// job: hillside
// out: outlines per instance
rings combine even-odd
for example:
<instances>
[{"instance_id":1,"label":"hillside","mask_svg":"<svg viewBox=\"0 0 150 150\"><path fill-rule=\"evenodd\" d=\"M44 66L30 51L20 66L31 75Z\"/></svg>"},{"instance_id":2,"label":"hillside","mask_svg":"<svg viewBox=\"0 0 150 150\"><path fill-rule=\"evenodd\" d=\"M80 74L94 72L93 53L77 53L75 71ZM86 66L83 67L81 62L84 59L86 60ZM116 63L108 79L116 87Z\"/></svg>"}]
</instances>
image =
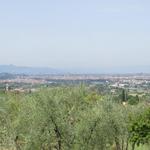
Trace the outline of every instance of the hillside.
<instances>
[{"instance_id":1,"label":"hillside","mask_svg":"<svg viewBox=\"0 0 150 150\"><path fill-rule=\"evenodd\" d=\"M46 67L26 67L11 65L0 65L0 73L4 73L15 74L25 74L30 75L45 74L61 74L64 72L59 70Z\"/></svg>"}]
</instances>

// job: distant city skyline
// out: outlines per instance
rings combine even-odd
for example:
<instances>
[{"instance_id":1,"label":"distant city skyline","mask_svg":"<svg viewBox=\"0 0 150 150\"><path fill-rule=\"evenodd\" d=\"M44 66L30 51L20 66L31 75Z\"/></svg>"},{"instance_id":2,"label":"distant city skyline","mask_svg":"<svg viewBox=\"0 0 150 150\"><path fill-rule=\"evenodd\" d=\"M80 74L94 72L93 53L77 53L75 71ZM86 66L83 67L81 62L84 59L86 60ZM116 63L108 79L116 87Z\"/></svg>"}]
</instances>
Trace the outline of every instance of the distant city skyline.
<instances>
[{"instance_id":1,"label":"distant city skyline","mask_svg":"<svg viewBox=\"0 0 150 150\"><path fill-rule=\"evenodd\" d=\"M108 0L104 1L100 0L74 0L76 1L66 0L63 1L59 0L55 1L47 0L28 0L24 1L16 0L7 0L0 3L0 42L1 40L0 49L0 64L8 65L11 64L19 66L36 66L47 67L70 70L95 70L101 68L107 69L112 68L147 66L150 66L150 18L149 20L150 12L150 1L146 0L122 0L124 1L116 0Z\"/></svg>"}]
</instances>

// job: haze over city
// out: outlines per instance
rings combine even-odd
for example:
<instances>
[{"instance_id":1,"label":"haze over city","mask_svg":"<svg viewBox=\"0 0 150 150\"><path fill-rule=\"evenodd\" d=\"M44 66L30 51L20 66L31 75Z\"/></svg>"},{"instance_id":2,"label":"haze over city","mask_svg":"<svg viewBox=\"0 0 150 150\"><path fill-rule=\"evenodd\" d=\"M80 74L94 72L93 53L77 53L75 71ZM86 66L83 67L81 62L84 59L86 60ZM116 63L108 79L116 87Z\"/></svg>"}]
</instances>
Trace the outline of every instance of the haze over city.
<instances>
[{"instance_id":1,"label":"haze over city","mask_svg":"<svg viewBox=\"0 0 150 150\"><path fill-rule=\"evenodd\" d=\"M149 57L150 55L150 18L149 20L150 12L150 1L146 0L126 0L122 1L116 0L108 0L104 1L100 0L75 0L77 1L63 0L52 1L46 0L28 0L24 1L14 0L1 1L0 8L0 38L1 42L0 47L0 64L13 64L19 66L40 66L63 69L65 70L78 71L82 70L86 72L90 71L97 72L97 69L103 68L105 70L108 68L120 68L124 67L127 68L147 66L144 72L149 71L150 61ZM143 72L143 70L138 69L138 72Z\"/></svg>"}]
</instances>

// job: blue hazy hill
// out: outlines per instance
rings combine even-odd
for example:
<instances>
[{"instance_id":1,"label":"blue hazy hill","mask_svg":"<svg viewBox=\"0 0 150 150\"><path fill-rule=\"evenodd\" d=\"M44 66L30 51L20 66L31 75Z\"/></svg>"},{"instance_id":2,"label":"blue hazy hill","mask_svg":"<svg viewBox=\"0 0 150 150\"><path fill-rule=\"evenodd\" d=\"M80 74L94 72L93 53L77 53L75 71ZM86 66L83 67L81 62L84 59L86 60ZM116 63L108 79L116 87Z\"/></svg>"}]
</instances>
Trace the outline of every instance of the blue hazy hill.
<instances>
[{"instance_id":1,"label":"blue hazy hill","mask_svg":"<svg viewBox=\"0 0 150 150\"><path fill-rule=\"evenodd\" d=\"M150 66L138 66L120 67L112 67L88 68L80 68L62 69L55 69L47 67L26 67L11 65L0 65L0 73L18 74L34 75L38 75L55 74L69 74L67 73L76 74L122 74L131 73L133 74L138 73L150 73Z\"/></svg>"},{"instance_id":2,"label":"blue hazy hill","mask_svg":"<svg viewBox=\"0 0 150 150\"><path fill-rule=\"evenodd\" d=\"M0 73L4 73L17 74L22 74L33 75L48 74L60 74L64 73L63 71L51 68L45 67L26 67L11 65L0 65Z\"/></svg>"}]
</instances>

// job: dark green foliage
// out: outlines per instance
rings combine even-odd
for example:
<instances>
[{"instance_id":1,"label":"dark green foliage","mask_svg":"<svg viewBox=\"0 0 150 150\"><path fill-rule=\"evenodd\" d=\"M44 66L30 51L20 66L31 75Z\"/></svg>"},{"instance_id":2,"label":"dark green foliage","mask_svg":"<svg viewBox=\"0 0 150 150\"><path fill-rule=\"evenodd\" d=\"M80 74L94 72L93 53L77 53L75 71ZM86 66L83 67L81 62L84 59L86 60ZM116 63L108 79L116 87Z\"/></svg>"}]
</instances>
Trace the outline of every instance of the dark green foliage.
<instances>
[{"instance_id":1,"label":"dark green foliage","mask_svg":"<svg viewBox=\"0 0 150 150\"><path fill-rule=\"evenodd\" d=\"M123 89L122 92L122 100L124 103L127 99L127 95L125 89Z\"/></svg>"},{"instance_id":2,"label":"dark green foliage","mask_svg":"<svg viewBox=\"0 0 150 150\"><path fill-rule=\"evenodd\" d=\"M146 111L142 113L137 115L137 117L133 118L131 118L129 129L130 135L130 141L133 143L138 145L139 146L141 144L148 144L150 140L150 109L146 110Z\"/></svg>"},{"instance_id":3,"label":"dark green foliage","mask_svg":"<svg viewBox=\"0 0 150 150\"><path fill-rule=\"evenodd\" d=\"M117 98L119 103L120 102L123 103L121 102L126 102L128 97L127 92L127 90L125 89L118 89L118 95L115 97L119 97Z\"/></svg>"},{"instance_id":4,"label":"dark green foliage","mask_svg":"<svg viewBox=\"0 0 150 150\"><path fill-rule=\"evenodd\" d=\"M135 105L139 103L139 99L138 95L134 96L130 95L128 97L128 103L131 105Z\"/></svg>"},{"instance_id":5,"label":"dark green foliage","mask_svg":"<svg viewBox=\"0 0 150 150\"><path fill-rule=\"evenodd\" d=\"M122 101L125 102L126 100L126 93L124 89L122 91Z\"/></svg>"}]
</instances>

